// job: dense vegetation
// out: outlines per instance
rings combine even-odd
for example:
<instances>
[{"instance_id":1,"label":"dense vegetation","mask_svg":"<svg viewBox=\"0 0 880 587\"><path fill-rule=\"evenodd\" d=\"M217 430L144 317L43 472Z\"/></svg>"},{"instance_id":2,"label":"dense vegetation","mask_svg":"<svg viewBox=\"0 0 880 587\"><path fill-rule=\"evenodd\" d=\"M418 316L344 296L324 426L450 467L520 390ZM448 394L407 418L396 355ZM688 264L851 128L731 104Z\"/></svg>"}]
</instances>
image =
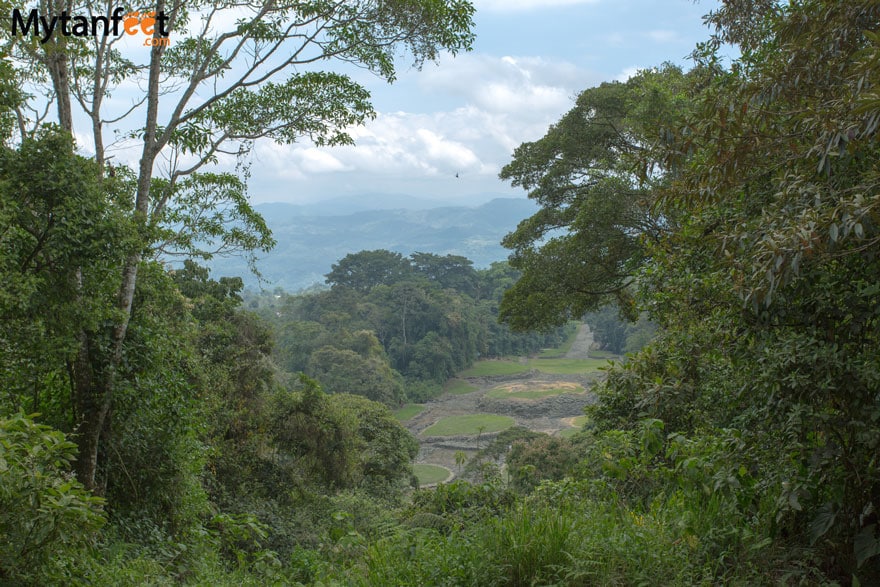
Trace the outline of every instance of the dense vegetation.
<instances>
[{"instance_id":1,"label":"dense vegetation","mask_svg":"<svg viewBox=\"0 0 880 587\"><path fill-rule=\"evenodd\" d=\"M197 254L206 234L238 249L272 244L234 177L188 175L160 181L142 169L135 175L74 154L67 110L59 106L60 128L42 128L5 143L0 156L0 582L18 584L128 583L437 585L632 584L880 584L880 463L880 310L878 129L880 125L880 5L868 1L728 2L709 17L717 35L697 50L689 73L667 65L582 92L574 108L540 140L522 145L501 175L528 189L542 208L504 240L513 251L511 263L477 272L461 257L367 251L340 259L328 276L329 291L251 300L272 324L241 308L241 280L211 277L194 263L171 272L157 260L171 248ZM531 350L544 341L514 335L490 319L495 308L514 329L551 328L588 313L608 345L638 347L612 322L610 300L626 318L648 320L658 330L651 344L608 372L581 432L566 438L507 428L467 466L473 478L407 494L416 443L385 406L425 396L476 357ZM348 47L347 57L392 77L385 35L398 31L418 56L468 45L469 5L415 2L370 21L374 49ZM145 134L145 158L174 143L189 151L217 148L217 136L248 137L228 116L246 101L255 117L268 98L246 91L165 131L155 126ZM314 110L353 123L369 111L354 87L340 80L310 80L340 90L338 110ZM10 138L20 102L9 61L3 60L2 131ZM259 130L278 139L305 133L345 142L319 120ZM49 54L30 55L57 88L69 71ZM197 67L203 57L196 41L172 57L178 68ZM737 47L740 57L727 66L717 56L723 42ZM266 42L282 30L238 30ZM339 43L365 32L357 27L339 31ZM290 118L291 112L262 112L273 121ZM295 82L277 91L298 95ZM239 224L223 228L230 210Z\"/></svg>"},{"instance_id":2,"label":"dense vegetation","mask_svg":"<svg viewBox=\"0 0 880 587\"><path fill-rule=\"evenodd\" d=\"M545 347L561 343L569 328L555 328L546 333L515 333L497 321L498 307L503 292L515 282L518 274L505 263L495 263L485 270L474 270L471 261L461 256L414 253L408 258L383 249L350 254L334 264L326 279L331 289L298 295L278 293L249 296L246 305L271 322L277 331L275 357L280 369L293 374L303 371L321 381L326 391L355 393L394 407L406 401L423 401L439 393L444 382L479 358L532 354Z\"/></svg>"}]
</instances>

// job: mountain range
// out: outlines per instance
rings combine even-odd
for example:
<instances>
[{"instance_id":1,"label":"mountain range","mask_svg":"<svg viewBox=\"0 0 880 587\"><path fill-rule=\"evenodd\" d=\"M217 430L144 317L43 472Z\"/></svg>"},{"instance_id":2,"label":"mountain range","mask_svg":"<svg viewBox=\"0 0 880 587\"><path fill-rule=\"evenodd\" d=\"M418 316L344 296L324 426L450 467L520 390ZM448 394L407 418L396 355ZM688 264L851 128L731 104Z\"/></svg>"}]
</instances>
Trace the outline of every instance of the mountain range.
<instances>
[{"instance_id":1,"label":"mountain range","mask_svg":"<svg viewBox=\"0 0 880 587\"><path fill-rule=\"evenodd\" d=\"M493 262L506 259L509 252L500 245L500 240L520 223L539 209L533 201L523 198L496 198L476 206L448 206L430 207L431 201L414 199L382 200L388 205L403 204L408 208L368 209L376 204L374 199L366 197L329 200L319 204L299 205L280 203L259 204L254 207L264 217L277 242L274 249L260 258L257 266L264 280L260 284L241 258L216 258L208 263L214 276L241 276L247 287L280 288L290 292L324 283L324 275L331 270L331 265L346 255L363 250L386 249L408 255L414 252L462 255L472 260L477 268L487 267Z\"/></svg>"}]
</instances>

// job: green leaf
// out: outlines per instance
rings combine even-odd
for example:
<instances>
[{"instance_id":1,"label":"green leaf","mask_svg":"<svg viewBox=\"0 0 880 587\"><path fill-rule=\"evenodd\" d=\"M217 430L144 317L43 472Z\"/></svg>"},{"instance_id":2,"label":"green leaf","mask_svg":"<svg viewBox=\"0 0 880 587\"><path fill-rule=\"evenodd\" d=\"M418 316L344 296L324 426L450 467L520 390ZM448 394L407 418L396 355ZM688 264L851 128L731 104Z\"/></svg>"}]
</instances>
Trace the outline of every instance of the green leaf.
<instances>
[{"instance_id":1,"label":"green leaf","mask_svg":"<svg viewBox=\"0 0 880 587\"><path fill-rule=\"evenodd\" d=\"M822 505L817 511L816 515L811 522L810 527L810 541L812 545L827 532L834 524L836 517L836 512L833 504L829 502Z\"/></svg>"},{"instance_id":2,"label":"green leaf","mask_svg":"<svg viewBox=\"0 0 880 587\"><path fill-rule=\"evenodd\" d=\"M854 552L856 559L858 569L869 559L880 554L880 540L875 536L876 524L871 524L862 529L860 533L855 537L854 544Z\"/></svg>"}]
</instances>

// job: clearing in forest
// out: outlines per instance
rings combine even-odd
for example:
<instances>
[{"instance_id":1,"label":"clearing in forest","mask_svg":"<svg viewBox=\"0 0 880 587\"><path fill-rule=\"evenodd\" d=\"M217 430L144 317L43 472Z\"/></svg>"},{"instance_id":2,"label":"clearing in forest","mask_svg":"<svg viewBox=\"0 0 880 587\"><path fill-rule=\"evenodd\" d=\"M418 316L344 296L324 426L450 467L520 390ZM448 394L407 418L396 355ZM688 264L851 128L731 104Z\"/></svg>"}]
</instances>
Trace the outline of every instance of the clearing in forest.
<instances>
[{"instance_id":1,"label":"clearing in forest","mask_svg":"<svg viewBox=\"0 0 880 587\"><path fill-rule=\"evenodd\" d=\"M546 350L535 357L519 357L480 361L448 382L442 396L423 404L424 410L408 418L403 424L420 440L421 447L416 462L421 465L436 465L452 472L461 468L458 464L461 457L469 458L488 445L497 432L515 425L552 435L569 436L576 433L586 420L582 410L596 398L589 388L603 375L599 368L608 364L609 355L593 350L592 334L586 325L581 325L576 335L559 348ZM432 483L421 476L417 474L422 484Z\"/></svg>"},{"instance_id":2,"label":"clearing in forest","mask_svg":"<svg viewBox=\"0 0 880 587\"><path fill-rule=\"evenodd\" d=\"M488 390L486 396L497 399L539 399L565 393L581 393L585 391L583 386L573 382L547 382L536 381L532 382L519 382L503 384Z\"/></svg>"},{"instance_id":3,"label":"clearing in forest","mask_svg":"<svg viewBox=\"0 0 880 587\"><path fill-rule=\"evenodd\" d=\"M513 426L515 422L511 417L492 414L468 414L442 418L421 433L425 436L447 436L470 435L497 432Z\"/></svg>"},{"instance_id":4,"label":"clearing in forest","mask_svg":"<svg viewBox=\"0 0 880 587\"><path fill-rule=\"evenodd\" d=\"M447 481L453 476L453 472L449 469L440 465L424 464L414 464L413 471L419 482L420 486L424 486L431 485Z\"/></svg>"},{"instance_id":5,"label":"clearing in forest","mask_svg":"<svg viewBox=\"0 0 880 587\"><path fill-rule=\"evenodd\" d=\"M425 409L425 405L421 404L409 403L402 407L393 411L394 416L398 421L403 422L411 419L421 413Z\"/></svg>"}]
</instances>

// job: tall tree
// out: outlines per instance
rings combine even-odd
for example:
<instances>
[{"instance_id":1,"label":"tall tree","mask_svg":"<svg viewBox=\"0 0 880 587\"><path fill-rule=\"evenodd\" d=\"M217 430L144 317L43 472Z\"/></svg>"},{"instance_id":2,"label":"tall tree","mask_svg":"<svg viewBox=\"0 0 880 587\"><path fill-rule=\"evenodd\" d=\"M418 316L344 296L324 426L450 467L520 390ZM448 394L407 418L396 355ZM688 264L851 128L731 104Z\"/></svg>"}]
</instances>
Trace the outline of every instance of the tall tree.
<instances>
[{"instance_id":1,"label":"tall tree","mask_svg":"<svg viewBox=\"0 0 880 587\"><path fill-rule=\"evenodd\" d=\"M624 310L629 308L628 291L643 257L643 240L659 238L668 228L672 219L651 211L650 187L664 180L663 168L646 168L641 165L642 153L660 141L680 117L687 95L688 78L678 68L668 65L656 70L644 71L627 81L606 83L581 93L575 106L537 142L525 143L515 150L513 161L503 168L500 177L528 190L542 208L503 239L503 245L513 250L509 264L523 274L504 296L500 310L501 319L520 329L560 325L615 298Z\"/></svg>"},{"instance_id":2,"label":"tall tree","mask_svg":"<svg viewBox=\"0 0 880 587\"><path fill-rule=\"evenodd\" d=\"M723 429L735 428L742 442L736 453L758 472L763 494L776 496L758 508L769 513L773 535L811 544L824 557L823 566L843 580L871 584L880 581L880 534L875 512L880 502L880 468L877 461L880 386L877 379L880 332L876 296L880 288L880 209L877 137L880 124L877 65L880 61L880 6L870 1L805 0L796 2L727 2L709 17L718 34L695 53L705 77L684 120L669 129L668 138L648 154L673 173L653 192L654 210L678 220L669 233L646 247L648 261L638 284L651 315L665 328L661 340L620 370L611 373L595 419L599 427L632 426L636 418L662 418L668 431L724 437ZM718 54L721 43L737 44L742 56L726 70Z\"/></svg>"},{"instance_id":3,"label":"tall tree","mask_svg":"<svg viewBox=\"0 0 880 587\"><path fill-rule=\"evenodd\" d=\"M127 250L119 269L120 283L111 303L115 308L110 329L83 329L79 337L79 353L72 372L79 410L77 475L88 488L94 488L99 442L111 406L123 357L141 261L169 242L178 252L205 255L231 248L267 248L273 244L263 221L247 206L241 181L226 174L204 172L222 156L245 156L258 138L290 143L305 137L322 146L352 142L345 129L374 116L367 91L347 76L318 70L321 65L334 60L364 67L390 82L395 78L395 56L407 49L417 66L446 50L453 53L470 48L473 7L466 0L381 2L366 0L351 2L260 2L243 6L211 1L158 0L140 12L154 12L157 21L138 61L120 49L127 34L68 37L56 26L44 44L34 38L10 37L2 54L15 57L19 75L37 84L45 82L45 94L55 101L58 122L66 132L74 132L74 105L79 107L90 123L95 156L101 170L108 165L106 133L122 131L122 137L139 145L140 159L126 212L138 238ZM76 6L65 0L53 0L34 7L46 18L61 17L64 12L113 17L115 4L87 0ZM120 112L106 99L123 85L145 88L144 97ZM36 102L17 108L20 135L28 136L42 119ZM179 224L181 209L189 209L192 223L182 225L201 229L201 233L172 239L159 227ZM243 225L224 229L224 224L236 219Z\"/></svg>"},{"instance_id":4,"label":"tall tree","mask_svg":"<svg viewBox=\"0 0 880 587\"><path fill-rule=\"evenodd\" d=\"M326 282L333 287L345 287L364 293L368 292L377 285L393 285L411 274L412 270L410 262L399 253L381 249L348 254L331 266L331 270L326 276Z\"/></svg>"}]
</instances>

